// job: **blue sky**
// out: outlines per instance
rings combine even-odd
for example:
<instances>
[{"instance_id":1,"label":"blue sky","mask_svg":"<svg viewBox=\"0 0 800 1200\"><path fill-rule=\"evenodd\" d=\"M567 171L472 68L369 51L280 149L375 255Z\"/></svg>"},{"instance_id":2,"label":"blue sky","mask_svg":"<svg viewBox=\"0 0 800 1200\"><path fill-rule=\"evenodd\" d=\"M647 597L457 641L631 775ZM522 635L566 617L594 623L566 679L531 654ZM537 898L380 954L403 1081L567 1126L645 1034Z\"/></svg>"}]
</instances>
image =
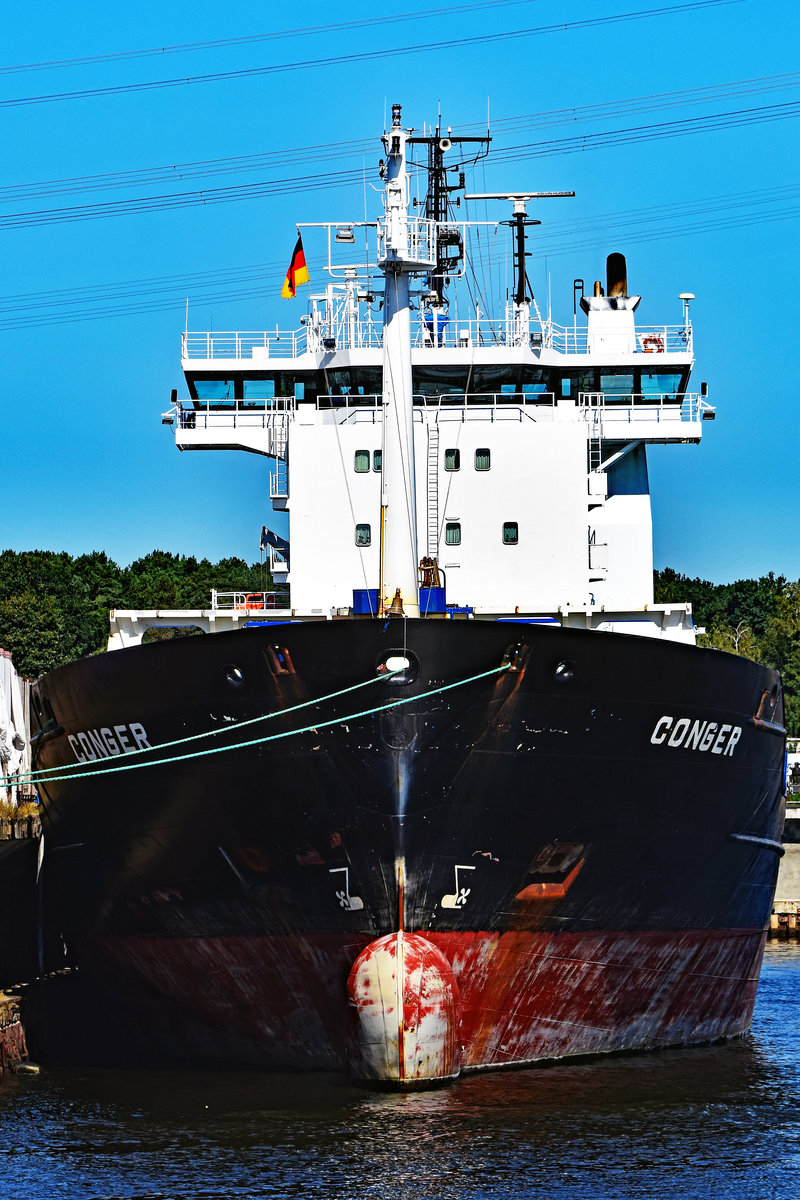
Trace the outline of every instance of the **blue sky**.
<instances>
[{"instance_id":1,"label":"blue sky","mask_svg":"<svg viewBox=\"0 0 800 1200\"><path fill-rule=\"evenodd\" d=\"M346 5L240 2L227 8L200 0L118 7L86 0L73 7L46 0L6 12L0 78L3 142L0 188L0 339L5 383L0 510L0 545L16 549L105 550L121 564L157 548L216 559L233 554L257 560L259 527L270 520L265 460L237 453L179 454L160 418L173 386L182 390L178 341L189 296L191 329L294 327L305 306L278 298L298 221L362 217L364 183L341 185L331 176L340 169L374 176L386 106L401 101L406 124L442 121L460 129L492 119L494 159L472 179L473 190L575 189L577 197L546 208L529 270L540 302L550 289L555 320L572 319L572 278L601 279L609 250L627 253L630 290L642 294L642 322L680 320L679 292L694 291L695 383L707 380L718 415L701 446L650 450L656 564L721 581L768 572L800 577L800 478L794 380L797 249L800 7L790 0L661 5L643 0L514 0L508 3L419 5ZM214 190L301 177L317 184L219 203ZM248 71L254 74L144 89L139 84ZM147 198L195 195L204 188L204 202L168 208ZM99 218L95 207L133 200L132 212ZM343 143L341 162L330 155L331 143Z\"/></svg>"}]
</instances>

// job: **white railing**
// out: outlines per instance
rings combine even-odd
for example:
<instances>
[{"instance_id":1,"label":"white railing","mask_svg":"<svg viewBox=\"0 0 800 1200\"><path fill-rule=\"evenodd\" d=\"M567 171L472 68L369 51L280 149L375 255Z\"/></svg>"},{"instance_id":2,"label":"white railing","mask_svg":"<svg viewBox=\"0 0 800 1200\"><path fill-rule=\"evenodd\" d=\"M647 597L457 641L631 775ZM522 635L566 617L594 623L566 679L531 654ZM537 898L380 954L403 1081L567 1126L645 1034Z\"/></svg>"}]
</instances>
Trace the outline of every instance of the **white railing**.
<instances>
[{"instance_id":1,"label":"white railing","mask_svg":"<svg viewBox=\"0 0 800 1200\"><path fill-rule=\"evenodd\" d=\"M350 313L337 309L330 317L293 331L257 332L183 332L182 337L182 357L184 361L203 360L230 360L243 361L296 358L309 351L363 349L379 349L382 345L382 328L369 318L363 319L360 311ZM521 332L511 312L496 320L485 316L475 319L462 320L455 316L432 315L423 310L413 331L413 345L418 348L437 349L526 346L533 349L546 348L565 354L586 354L590 352L586 327L531 322L530 330ZM655 362L661 353L692 353L693 339L691 324L638 326L635 331L635 354L651 354Z\"/></svg>"},{"instance_id":2,"label":"white railing","mask_svg":"<svg viewBox=\"0 0 800 1200\"><path fill-rule=\"evenodd\" d=\"M712 416L715 411L705 398L695 393L679 394L632 394L623 396L585 392L578 395L577 409L587 421L596 416L603 422L630 423L642 421L669 422L696 422Z\"/></svg>"},{"instance_id":3,"label":"white railing","mask_svg":"<svg viewBox=\"0 0 800 1200\"><path fill-rule=\"evenodd\" d=\"M174 411L176 415L178 429L185 430L220 428L266 428L275 424L276 417L295 409L295 397L275 397L263 400L192 400L179 402Z\"/></svg>"},{"instance_id":4,"label":"white railing","mask_svg":"<svg viewBox=\"0 0 800 1200\"><path fill-rule=\"evenodd\" d=\"M431 267L436 266L436 249L437 223L431 219L410 217L403 223L405 239L404 245L393 245L391 239L391 220L382 218L377 221L377 260L379 264L388 260Z\"/></svg>"},{"instance_id":5,"label":"white railing","mask_svg":"<svg viewBox=\"0 0 800 1200\"><path fill-rule=\"evenodd\" d=\"M222 612L261 613L267 610L284 609L288 606L289 600L288 590L248 592L240 591L223 592L212 589L211 598L211 610Z\"/></svg>"},{"instance_id":6,"label":"white railing","mask_svg":"<svg viewBox=\"0 0 800 1200\"><path fill-rule=\"evenodd\" d=\"M308 348L308 335L305 327L299 330L267 332L187 332L182 333L182 360L198 359L209 360L220 359L251 360L255 358L269 357L292 358L305 353Z\"/></svg>"},{"instance_id":7,"label":"white railing","mask_svg":"<svg viewBox=\"0 0 800 1200\"><path fill-rule=\"evenodd\" d=\"M430 395L414 394L414 408L454 414L460 419L494 419L511 413L518 419L569 421L598 419L626 423L645 421L695 422L713 417L715 410L706 399L695 393L646 393L615 395L598 392L581 392L577 398L557 398L552 392L532 394L519 391L498 393L466 393ZM278 422L296 409L295 398L282 397L263 401L181 401L169 414L176 414L178 429L183 430L269 428L276 432L269 452L279 459L284 456L286 432L281 424L284 445L279 445ZM323 394L313 400L317 410L340 412L345 420L363 415L374 421L382 409L382 394ZM274 496L283 495L285 482L276 472Z\"/></svg>"},{"instance_id":8,"label":"white railing","mask_svg":"<svg viewBox=\"0 0 800 1200\"><path fill-rule=\"evenodd\" d=\"M637 326L635 330L635 353L652 354L655 360L660 353L691 353L693 348L693 337L691 324L669 325ZM588 354L590 350L586 327L556 325L550 322L543 322L541 343L544 348L551 349L563 354Z\"/></svg>"}]
</instances>

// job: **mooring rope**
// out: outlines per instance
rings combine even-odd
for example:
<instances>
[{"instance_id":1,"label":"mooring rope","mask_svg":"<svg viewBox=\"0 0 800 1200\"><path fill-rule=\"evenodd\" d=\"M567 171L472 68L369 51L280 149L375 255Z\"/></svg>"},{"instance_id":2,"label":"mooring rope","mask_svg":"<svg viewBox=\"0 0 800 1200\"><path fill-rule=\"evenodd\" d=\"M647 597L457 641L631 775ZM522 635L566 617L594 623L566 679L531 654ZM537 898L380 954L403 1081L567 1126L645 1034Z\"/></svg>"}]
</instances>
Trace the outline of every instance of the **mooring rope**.
<instances>
[{"instance_id":1,"label":"mooring rope","mask_svg":"<svg viewBox=\"0 0 800 1200\"><path fill-rule=\"evenodd\" d=\"M229 732L280 716L284 716L314 705L320 704L385 680L399 671L387 671L379 675L340 690L285 708L280 709L238 722L232 722L195 734L161 743L155 746L148 746L122 752L126 758L169 748L220 734ZM18 777L18 782L34 782L38 779L47 780L53 771L74 771L86 762L77 762L53 768L43 768Z\"/></svg>"},{"instance_id":2,"label":"mooring rope","mask_svg":"<svg viewBox=\"0 0 800 1200\"><path fill-rule=\"evenodd\" d=\"M49 783L116 773L175 763L264 744L308 732L315 732L319 729L348 722L379 713L451 690L510 669L510 663L505 664L455 682L441 686L419 694L398 699L386 704L319 722L303 727L226 746L215 746L186 754L128 764L105 765L109 760L103 760L103 765L96 769L67 775L50 774L40 781ZM64 768L58 767L50 769L56 773ZM152 749L162 749L160 745Z\"/></svg>"}]
</instances>

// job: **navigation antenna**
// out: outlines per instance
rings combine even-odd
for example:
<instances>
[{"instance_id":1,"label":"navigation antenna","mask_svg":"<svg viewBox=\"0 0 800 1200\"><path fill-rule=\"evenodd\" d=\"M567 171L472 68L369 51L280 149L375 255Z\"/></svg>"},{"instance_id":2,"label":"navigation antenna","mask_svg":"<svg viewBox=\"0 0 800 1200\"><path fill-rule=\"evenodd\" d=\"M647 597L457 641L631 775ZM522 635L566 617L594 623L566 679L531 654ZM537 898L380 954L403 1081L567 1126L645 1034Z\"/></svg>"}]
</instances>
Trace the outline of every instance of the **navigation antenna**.
<instances>
[{"instance_id":1,"label":"navigation antenna","mask_svg":"<svg viewBox=\"0 0 800 1200\"><path fill-rule=\"evenodd\" d=\"M425 218L437 222L436 266L425 278L429 301L433 307L445 308L447 303L444 293L447 277L456 270L463 255L462 236L457 227L447 228L449 194L465 188L465 175L460 161L450 167L445 165L445 155L455 146L474 144L488 148L491 138L487 135L476 137L453 135L451 128L443 135L439 123L430 136L408 136L407 143L427 146L428 155L428 187L425 202ZM456 183L448 182L448 172L457 172Z\"/></svg>"},{"instance_id":2,"label":"navigation antenna","mask_svg":"<svg viewBox=\"0 0 800 1200\"><path fill-rule=\"evenodd\" d=\"M542 222L528 216L526 206L531 200L547 198L571 198L575 196L575 191L541 191L537 192L475 193L464 196L465 200L507 200L513 202L513 214L511 220L501 223L512 228L514 236L514 257L515 283L514 302L518 307L529 303L532 298L532 290L527 276L526 261L528 255L525 248L525 230Z\"/></svg>"}]
</instances>

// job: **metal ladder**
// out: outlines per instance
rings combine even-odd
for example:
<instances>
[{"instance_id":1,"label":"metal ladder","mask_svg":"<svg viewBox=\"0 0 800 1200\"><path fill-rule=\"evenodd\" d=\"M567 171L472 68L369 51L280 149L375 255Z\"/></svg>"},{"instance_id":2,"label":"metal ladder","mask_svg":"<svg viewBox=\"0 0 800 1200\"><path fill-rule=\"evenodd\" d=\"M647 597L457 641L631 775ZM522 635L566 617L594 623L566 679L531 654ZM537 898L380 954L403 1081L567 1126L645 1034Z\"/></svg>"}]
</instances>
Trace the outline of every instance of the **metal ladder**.
<instances>
[{"instance_id":1,"label":"metal ladder","mask_svg":"<svg viewBox=\"0 0 800 1200\"><path fill-rule=\"evenodd\" d=\"M269 489L271 498L288 498L288 463L287 454L288 432L288 414L274 414L270 422L269 455L275 459L275 469L270 472Z\"/></svg>"},{"instance_id":2,"label":"metal ladder","mask_svg":"<svg viewBox=\"0 0 800 1200\"><path fill-rule=\"evenodd\" d=\"M596 412L592 414L588 435L588 463L590 471L595 471L600 468L602 460L602 420L600 414Z\"/></svg>"},{"instance_id":3,"label":"metal ladder","mask_svg":"<svg viewBox=\"0 0 800 1200\"><path fill-rule=\"evenodd\" d=\"M438 554L439 526L438 486L439 464L439 432L438 425L434 422L428 428L427 496L427 553L430 558L436 558Z\"/></svg>"}]
</instances>

